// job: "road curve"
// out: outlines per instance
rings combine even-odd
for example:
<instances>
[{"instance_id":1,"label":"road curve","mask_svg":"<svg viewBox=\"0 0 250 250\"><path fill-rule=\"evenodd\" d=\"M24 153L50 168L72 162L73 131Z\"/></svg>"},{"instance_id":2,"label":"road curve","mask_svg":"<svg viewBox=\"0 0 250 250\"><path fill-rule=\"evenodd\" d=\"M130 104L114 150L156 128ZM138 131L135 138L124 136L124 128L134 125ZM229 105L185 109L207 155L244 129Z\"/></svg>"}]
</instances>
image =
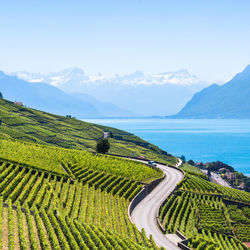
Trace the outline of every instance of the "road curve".
<instances>
[{"instance_id":1,"label":"road curve","mask_svg":"<svg viewBox=\"0 0 250 250\"><path fill-rule=\"evenodd\" d=\"M162 180L160 184L135 207L131 215L131 220L135 223L136 227L140 230L144 228L147 236L152 235L156 243L159 247L162 246L168 250L180 249L168 239L166 237L159 228L157 222L156 218L157 216L157 212L160 206L164 201L170 194L174 189L178 182L182 180L184 176L179 170L159 164L156 166L161 169L166 175L165 179ZM178 167L181 163L180 159L176 166Z\"/></svg>"}]
</instances>

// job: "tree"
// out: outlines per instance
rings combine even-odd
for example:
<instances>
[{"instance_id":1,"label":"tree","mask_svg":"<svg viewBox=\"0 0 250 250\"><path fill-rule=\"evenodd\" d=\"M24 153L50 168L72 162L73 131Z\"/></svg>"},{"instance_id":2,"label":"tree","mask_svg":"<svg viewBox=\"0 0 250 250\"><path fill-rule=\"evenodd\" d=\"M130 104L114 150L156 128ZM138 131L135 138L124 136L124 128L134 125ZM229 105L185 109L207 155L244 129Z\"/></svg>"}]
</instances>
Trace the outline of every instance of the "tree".
<instances>
[{"instance_id":1,"label":"tree","mask_svg":"<svg viewBox=\"0 0 250 250\"><path fill-rule=\"evenodd\" d=\"M2 92L0 92L0 98L3 98Z\"/></svg>"},{"instance_id":2,"label":"tree","mask_svg":"<svg viewBox=\"0 0 250 250\"><path fill-rule=\"evenodd\" d=\"M186 160L185 156L182 155L180 158L183 162L184 164L186 161Z\"/></svg>"},{"instance_id":3,"label":"tree","mask_svg":"<svg viewBox=\"0 0 250 250\"><path fill-rule=\"evenodd\" d=\"M193 166L195 165L195 163L191 158L187 163Z\"/></svg>"},{"instance_id":4,"label":"tree","mask_svg":"<svg viewBox=\"0 0 250 250\"><path fill-rule=\"evenodd\" d=\"M103 138L97 141L96 150L98 153L103 153L103 154L107 153L110 148L110 144L108 140L109 139Z\"/></svg>"}]
</instances>

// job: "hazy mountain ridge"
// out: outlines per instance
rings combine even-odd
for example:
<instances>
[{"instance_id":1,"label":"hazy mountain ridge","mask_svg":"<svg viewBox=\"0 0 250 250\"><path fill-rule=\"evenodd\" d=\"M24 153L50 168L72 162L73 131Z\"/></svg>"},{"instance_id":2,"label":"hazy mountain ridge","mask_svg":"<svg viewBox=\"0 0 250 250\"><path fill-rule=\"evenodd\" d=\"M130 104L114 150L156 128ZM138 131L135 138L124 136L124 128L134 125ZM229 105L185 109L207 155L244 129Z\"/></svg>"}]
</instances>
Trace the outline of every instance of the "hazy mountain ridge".
<instances>
[{"instance_id":1,"label":"hazy mountain ridge","mask_svg":"<svg viewBox=\"0 0 250 250\"><path fill-rule=\"evenodd\" d=\"M82 101L75 98L65 93L59 89L49 85L45 83L33 83L22 80L14 76L9 76L0 71L0 89L4 97L5 98L12 101L18 101L23 102L23 104L29 107L40 109L45 111L62 115L67 115L67 114L80 117L91 117L100 116L101 114L93 105Z\"/></svg>"},{"instance_id":2,"label":"hazy mountain ridge","mask_svg":"<svg viewBox=\"0 0 250 250\"><path fill-rule=\"evenodd\" d=\"M79 118L88 118L110 116L132 116L132 113L122 110L118 108L114 105L107 103L103 103L90 97L85 99L81 96L76 96L68 94L57 88L46 83L38 82L28 82L18 78L14 76L9 76L0 71L0 90L5 98L12 101L18 101L23 102L24 105L37 109L40 109L51 113L55 113L61 115L68 115L75 116Z\"/></svg>"},{"instance_id":3,"label":"hazy mountain ridge","mask_svg":"<svg viewBox=\"0 0 250 250\"><path fill-rule=\"evenodd\" d=\"M250 102L249 98L250 94L250 65L248 65L243 71L235 76L228 82L221 86L214 84L206 88L195 94L193 98L188 102L182 110L173 117L176 118L250 118Z\"/></svg>"},{"instance_id":4,"label":"hazy mountain ridge","mask_svg":"<svg viewBox=\"0 0 250 250\"><path fill-rule=\"evenodd\" d=\"M179 111L193 95L196 92L209 85L208 83L199 79L195 76L188 73L188 71L183 69L175 72L168 72L149 75L150 74L145 74L141 71L137 71L133 73L122 76L116 75L112 77L107 77L101 74L93 76L87 76L84 71L78 68L70 68L59 72L42 75L43 74L33 74L26 72L20 72L12 73L23 79L32 82L37 82L42 81L57 87L66 92L72 94L87 94L97 99L102 102L106 102L111 103L123 110L127 110L133 113L146 116L157 115L164 115L173 114Z\"/></svg>"}]
</instances>

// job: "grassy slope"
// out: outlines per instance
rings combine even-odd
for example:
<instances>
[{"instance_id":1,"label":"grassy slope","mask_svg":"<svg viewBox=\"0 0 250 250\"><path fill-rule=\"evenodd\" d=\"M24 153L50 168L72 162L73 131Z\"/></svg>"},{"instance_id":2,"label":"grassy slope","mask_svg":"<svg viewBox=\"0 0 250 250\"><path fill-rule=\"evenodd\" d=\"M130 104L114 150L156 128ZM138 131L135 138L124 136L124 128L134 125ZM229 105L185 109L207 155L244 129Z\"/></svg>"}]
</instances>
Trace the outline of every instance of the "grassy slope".
<instances>
[{"instance_id":1,"label":"grassy slope","mask_svg":"<svg viewBox=\"0 0 250 250\"><path fill-rule=\"evenodd\" d=\"M191 165L187 163L185 163L181 165L181 169L185 171L185 172L189 174L193 174L203 178L207 179L207 176L197 167Z\"/></svg>"},{"instance_id":2,"label":"grassy slope","mask_svg":"<svg viewBox=\"0 0 250 250\"><path fill-rule=\"evenodd\" d=\"M95 171L88 174L86 180L86 171L81 175L78 171L85 170L84 166L71 166L72 174L69 176L60 176L56 174L50 174L42 168L36 170L25 167L0 160L0 248L1 250L1 239L4 247L11 249L21 249L18 242L18 230L17 225L10 217L8 212L15 213L13 209L4 209L2 214L1 207L2 202L16 205L20 204L23 208L27 208L25 214L29 210L34 211L39 210L41 216L40 220L45 222L42 230L48 237L48 245L52 244L56 241L61 247L50 246L53 248L44 247L43 249L69 249L63 246L69 242L71 249L87 249L82 247L71 246L72 240L78 230L70 228L74 236L68 239L69 234L59 222L60 226L63 230L58 235L58 224L54 220L48 223L44 219L44 213L51 218L52 213L62 220L75 219L73 223L83 224L84 228L96 226L106 235L111 231L112 234L117 234L117 238L112 241L125 239L136 243L135 247L123 247L122 249L144 249L152 243L144 243L145 235L138 232L136 228L129 220L127 213L127 208L132 198L138 193L142 186L130 181L130 180L117 177L116 179L108 174L99 173ZM87 234L81 231L81 238L77 240L77 244L90 243L90 239L96 244L98 248L90 247L90 249L106 249L106 248L99 246L98 240L90 232L88 238L82 236ZM67 159L67 153L78 150L61 149L61 148L42 146L35 144L32 146L40 148L41 158L46 157L46 149L65 151ZM44 241L44 237L37 233L34 242L38 245ZM27 241L23 244L29 249L38 249L31 246L29 237L26 237ZM24 226L23 231L29 235L30 229ZM13 232L17 233L12 241L8 240L12 234L13 239ZM37 231L36 223L33 222L33 230ZM52 223L51 229L47 232L47 226ZM115 248L107 247L107 249L121 249L115 245ZM10 248L14 241L15 247ZM113 181L107 182L107 177ZM34 159L34 163L37 163L36 159L37 155ZM94 155L90 163L94 162ZM54 240L49 240L51 235ZM132 192L126 194L130 189ZM85 155L90 154L84 151ZM97 160L103 157L96 157ZM94 232L98 233L95 227ZM65 237L63 242L60 240ZM24 213L22 217L26 217Z\"/></svg>"},{"instance_id":3,"label":"grassy slope","mask_svg":"<svg viewBox=\"0 0 250 250\"><path fill-rule=\"evenodd\" d=\"M24 141L35 142L40 144L51 145L74 149L84 149L93 152L95 149L96 141L103 136L103 131L108 131L113 133L113 138L110 138L111 146L110 153L131 156L142 156L167 163L174 164L176 163L176 158L168 154L164 151L132 134L121 130L85 122L72 118L67 118L28 108L22 107L4 99L0 99L0 118L1 122L0 129L0 139L16 139Z\"/></svg>"},{"instance_id":4,"label":"grassy slope","mask_svg":"<svg viewBox=\"0 0 250 250\"><path fill-rule=\"evenodd\" d=\"M74 176L70 173L65 172L73 166L77 166L107 173L117 176L128 178L135 181L147 182L162 176L162 172L157 169L151 168L141 163L121 158L111 156L101 155L96 156L84 150L67 149L56 147L48 146L25 142L5 140L0 140L0 158L6 159L11 161L29 165L30 166L35 166L35 168L39 168L44 170L62 175L66 175L71 174L73 178Z\"/></svg>"}]
</instances>

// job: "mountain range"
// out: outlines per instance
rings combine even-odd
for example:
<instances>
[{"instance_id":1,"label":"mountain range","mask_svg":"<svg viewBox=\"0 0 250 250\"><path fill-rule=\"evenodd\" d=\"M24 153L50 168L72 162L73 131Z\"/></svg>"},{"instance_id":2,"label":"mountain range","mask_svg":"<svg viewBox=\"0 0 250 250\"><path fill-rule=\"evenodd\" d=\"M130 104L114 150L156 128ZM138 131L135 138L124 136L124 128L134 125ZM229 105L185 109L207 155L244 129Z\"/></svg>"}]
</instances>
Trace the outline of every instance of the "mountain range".
<instances>
[{"instance_id":1,"label":"mountain range","mask_svg":"<svg viewBox=\"0 0 250 250\"><path fill-rule=\"evenodd\" d=\"M206 88L195 94L191 100L186 104L182 110L172 117L173 118L228 118L239 119L250 118L250 98L249 100L250 92L250 65L248 65L242 72L237 74L228 82L220 86L216 84L214 84Z\"/></svg>"},{"instance_id":2,"label":"mountain range","mask_svg":"<svg viewBox=\"0 0 250 250\"><path fill-rule=\"evenodd\" d=\"M45 110L45 111L62 115L71 115L80 118L121 117L162 116L166 115L171 118L250 118L250 102L248 97L250 94L250 64L243 71L232 78L232 80L222 85L213 84L207 87L209 83L199 80L196 76L189 74L187 70L182 70L151 75L147 75L140 71L130 74L122 76L116 75L112 77L107 77L100 74L93 76L87 76L82 69L76 68L71 68L55 73L43 74L29 73L24 71L8 74L0 72L0 90L3 94L5 98L14 101L21 101L29 107Z\"/></svg>"},{"instance_id":3,"label":"mountain range","mask_svg":"<svg viewBox=\"0 0 250 250\"><path fill-rule=\"evenodd\" d=\"M60 115L68 115L75 116L79 118L87 118L115 116L131 116L134 114L118 108L115 105L107 103L103 103L87 95L73 95L66 93L58 88L42 82L37 83L35 82L30 82L20 79L15 76L10 76L0 71L0 91L6 99L13 101L17 101L22 102L25 106L37 109L42 110Z\"/></svg>"},{"instance_id":4,"label":"mountain range","mask_svg":"<svg viewBox=\"0 0 250 250\"><path fill-rule=\"evenodd\" d=\"M177 113L191 98L194 93L209 85L208 83L199 79L195 76L190 74L188 71L183 69L175 72L170 72L148 75L140 71L121 76L117 75L110 77L105 76L101 74L90 76L86 75L82 69L76 68L70 68L59 72L44 74L29 73L24 71L12 73L12 74L23 80L37 84L42 82L47 83L58 88L66 93L74 96L97 107L98 110L106 116L112 105L113 115L108 116L159 116Z\"/></svg>"}]
</instances>

